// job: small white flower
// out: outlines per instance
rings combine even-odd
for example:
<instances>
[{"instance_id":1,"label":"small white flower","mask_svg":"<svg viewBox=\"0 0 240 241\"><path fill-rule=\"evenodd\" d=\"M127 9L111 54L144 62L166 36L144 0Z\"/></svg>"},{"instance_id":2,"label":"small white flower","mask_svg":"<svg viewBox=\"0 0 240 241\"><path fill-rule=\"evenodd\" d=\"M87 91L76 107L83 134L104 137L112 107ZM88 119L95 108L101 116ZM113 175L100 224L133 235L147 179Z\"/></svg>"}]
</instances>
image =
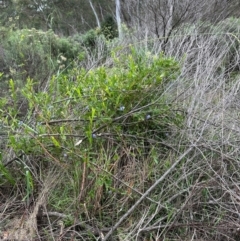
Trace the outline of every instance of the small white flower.
<instances>
[{"instance_id":1,"label":"small white flower","mask_svg":"<svg viewBox=\"0 0 240 241\"><path fill-rule=\"evenodd\" d=\"M68 59L62 55L60 57L62 61L66 61Z\"/></svg>"},{"instance_id":2,"label":"small white flower","mask_svg":"<svg viewBox=\"0 0 240 241\"><path fill-rule=\"evenodd\" d=\"M149 114L146 115L146 120L150 119L151 117L151 115Z\"/></svg>"},{"instance_id":3,"label":"small white flower","mask_svg":"<svg viewBox=\"0 0 240 241\"><path fill-rule=\"evenodd\" d=\"M120 106L119 110L122 111L124 111L125 107L124 106Z\"/></svg>"}]
</instances>

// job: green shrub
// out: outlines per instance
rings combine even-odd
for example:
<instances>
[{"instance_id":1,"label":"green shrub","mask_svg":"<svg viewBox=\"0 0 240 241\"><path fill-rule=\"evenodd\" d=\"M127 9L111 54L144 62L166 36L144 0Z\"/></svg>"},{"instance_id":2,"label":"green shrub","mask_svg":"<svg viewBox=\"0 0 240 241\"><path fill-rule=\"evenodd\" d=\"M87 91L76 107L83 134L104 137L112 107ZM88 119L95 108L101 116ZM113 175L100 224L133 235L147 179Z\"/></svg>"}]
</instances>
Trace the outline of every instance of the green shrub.
<instances>
[{"instance_id":1,"label":"green shrub","mask_svg":"<svg viewBox=\"0 0 240 241\"><path fill-rule=\"evenodd\" d=\"M131 197L131 201L126 204L125 209L137 198L136 194L130 194L128 187L124 182L134 186L139 185L139 176L144 167L147 174L143 179L145 189L152 181L153 176L152 172L159 163L159 155L166 152L160 141L167 138L167 134L173 128L182 124L183 116L173 110L173 106L167 103L164 91L167 85L176 78L179 71L178 63L172 59L161 56L156 56L133 49L129 55L118 55L113 51L114 68L102 67L89 70L74 68L67 73L63 73L52 77L48 84L48 91L34 93L34 81L29 78L21 92L22 96L28 102L28 110L23 122L17 117L17 111L13 112L13 107L7 109L11 114L6 118L3 113L1 117L9 127L9 139L8 146L16 153L23 153L31 163L25 171L28 175L25 197L28 198L30 194L34 192L34 187L37 182L36 175L29 176L30 172L26 172L34 166L41 167L40 173L44 173L44 168L51 166L57 166L62 173L62 178L50 196L51 203L49 204L54 210L63 211L69 214L77 214L80 218L85 216L84 210L88 210L88 215L99 219L104 225L108 226L117 218L117 214L110 217L106 214L121 207L122 203L114 201ZM163 160L159 172L163 172L169 167ZM100 208L102 202L109 202L109 206ZM11 89L14 95L14 82ZM68 80L75 76L75 81Z\"/></svg>"},{"instance_id":2,"label":"green shrub","mask_svg":"<svg viewBox=\"0 0 240 241\"><path fill-rule=\"evenodd\" d=\"M107 40L110 40L115 38L118 37L118 31L116 22L112 16L107 16L103 22L101 24L101 34L103 34Z\"/></svg>"},{"instance_id":3,"label":"green shrub","mask_svg":"<svg viewBox=\"0 0 240 241\"><path fill-rule=\"evenodd\" d=\"M0 36L3 50L4 48L5 58L5 65L8 66L8 71L5 71L5 78L12 78L20 83L23 82L29 77L39 81L39 83L46 82L51 75L59 69L59 66L65 67L69 66L74 58L79 55L79 44L68 38L60 37L54 34L51 30L46 32L34 29L30 29L12 30L6 31L2 27L2 31L6 34Z\"/></svg>"},{"instance_id":4,"label":"green shrub","mask_svg":"<svg viewBox=\"0 0 240 241\"><path fill-rule=\"evenodd\" d=\"M96 30L92 29L88 31L83 35L81 36L82 40L82 45L88 48L95 47L95 46L97 39L97 34Z\"/></svg>"}]
</instances>

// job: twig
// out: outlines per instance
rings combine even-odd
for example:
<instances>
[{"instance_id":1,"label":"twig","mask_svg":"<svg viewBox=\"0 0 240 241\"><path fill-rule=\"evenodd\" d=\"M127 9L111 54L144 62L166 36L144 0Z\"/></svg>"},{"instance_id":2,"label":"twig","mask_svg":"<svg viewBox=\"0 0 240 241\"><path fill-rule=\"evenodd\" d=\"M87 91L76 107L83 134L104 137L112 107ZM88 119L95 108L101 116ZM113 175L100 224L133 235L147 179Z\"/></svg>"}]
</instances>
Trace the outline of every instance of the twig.
<instances>
[{"instance_id":1,"label":"twig","mask_svg":"<svg viewBox=\"0 0 240 241\"><path fill-rule=\"evenodd\" d=\"M83 171L81 184L80 193L78 197L79 204L81 202L83 195L85 186L86 174L86 161L83 161Z\"/></svg>"},{"instance_id":2,"label":"twig","mask_svg":"<svg viewBox=\"0 0 240 241\"><path fill-rule=\"evenodd\" d=\"M22 158L24 154L23 151L20 155L15 157L4 164L3 166L6 167L10 164L15 161L19 161L22 162L21 158Z\"/></svg>"},{"instance_id":3,"label":"twig","mask_svg":"<svg viewBox=\"0 0 240 241\"><path fill-rule=\"evenodd\" d=\"M85 135L83 136L84 135L72 134L68 134L54 133L49 133L45 134L40 134L39 137L49 137L54 136L59 137L63 136L67 137L78 138L85 137Z\"/></svg>"},{"instance_id":4,"label":"twig","mask_svg":"<svg viewBox=\"0 0 240 241\"><path fill-rule=\"evenodd\" d=\"M43 212L43 216L53 216L61 218L67 218L68 216L68 215L57 212Z\"/></svg>"},{"instance_id":5,"label":"twig","mask_svg":"<svg viewBox=\"0 0 240 241\"><path fill-rule=\"evenodd\" d=\"M92 232L92 234L97 235L99 235L99 231L102 232L107 232L111 229L109 228L101 228L101 230L98 230L98 228L93 227L88 224L87 224L84 222L79 222L75 224L69 227L68 227L67 231L68 230L76 226L82 227L81 228ZM43 216L48 216L63 218L68 218L69 216L65 214L57 212L43 212Z\"/></svg>"},{"instance_id":6,"label":"twig","mask_svg":"<svg viewBox=\"0 0 240 241\"><path fill-rule=\"evenodd\" d=\"M84 122L88 120L78 119L59 119L57 120L52 120L44 122L39 123L42 125L47 125L45 124L51 125L60 123L71 122L80 122L78 121Z\"/></svg>"}]
</instances>

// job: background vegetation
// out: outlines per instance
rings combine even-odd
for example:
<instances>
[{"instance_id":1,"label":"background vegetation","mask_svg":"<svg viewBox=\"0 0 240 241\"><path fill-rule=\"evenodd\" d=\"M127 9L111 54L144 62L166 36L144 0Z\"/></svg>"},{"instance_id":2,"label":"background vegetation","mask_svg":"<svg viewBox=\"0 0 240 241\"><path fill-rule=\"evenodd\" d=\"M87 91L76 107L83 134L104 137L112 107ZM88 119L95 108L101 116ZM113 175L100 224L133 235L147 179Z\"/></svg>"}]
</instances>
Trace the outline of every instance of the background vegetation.
<instances>
[{"instance_id":1,"label":"background vegetation","mask_svg":"<svg viewBox=\"0 0 240 241\"><path fill-rule=\"evenodd\" d=\"M0 49L0 144L1 148L0 157L0 223L1 239L32 240L135 240L139 241L160 240L240 240L239 227L239 150L239 53L240 33L238 13L239 1L187 1L183 4L173 1L137 1L121 1L121 35L115 19L115 2L106 7L105 1L68 1L10 1L0 1L1 8Z\"/></svg>"}]
</instances>

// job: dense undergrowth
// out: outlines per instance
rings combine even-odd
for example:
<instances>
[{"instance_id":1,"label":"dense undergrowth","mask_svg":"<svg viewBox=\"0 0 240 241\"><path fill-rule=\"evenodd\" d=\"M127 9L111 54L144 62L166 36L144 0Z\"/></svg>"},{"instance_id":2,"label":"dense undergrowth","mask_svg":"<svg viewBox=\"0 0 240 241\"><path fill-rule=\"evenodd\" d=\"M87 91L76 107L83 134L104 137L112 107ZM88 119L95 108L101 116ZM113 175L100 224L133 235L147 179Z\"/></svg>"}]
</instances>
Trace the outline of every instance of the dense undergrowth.
<instances>
[{"instance_id":1,"label":"dense undergrowth","mask_svg":"<svg viewBox=\"0 0 240 241\"><path fill-rule=\"evenodd\" d=\"M238 240L239 236L239 151L238 143L239 121L238 113L239 65L239 28L237 19L228 19L218 25L203 24L181 27L164 46L164 54L159 39L152 39L137 41L131 33L125 34L125 41L115 39L110 41L100 34L94 33L89 41L88 35L69 38L60 38L51 32L45 33L34 30L17 30L6 31L1 48L7 58L0 58L2 71L0 111L1 121L1 145L0 184L2 209L0 225L3 236L20 240L119 240Z\"/></svg>"}]
</instances>

